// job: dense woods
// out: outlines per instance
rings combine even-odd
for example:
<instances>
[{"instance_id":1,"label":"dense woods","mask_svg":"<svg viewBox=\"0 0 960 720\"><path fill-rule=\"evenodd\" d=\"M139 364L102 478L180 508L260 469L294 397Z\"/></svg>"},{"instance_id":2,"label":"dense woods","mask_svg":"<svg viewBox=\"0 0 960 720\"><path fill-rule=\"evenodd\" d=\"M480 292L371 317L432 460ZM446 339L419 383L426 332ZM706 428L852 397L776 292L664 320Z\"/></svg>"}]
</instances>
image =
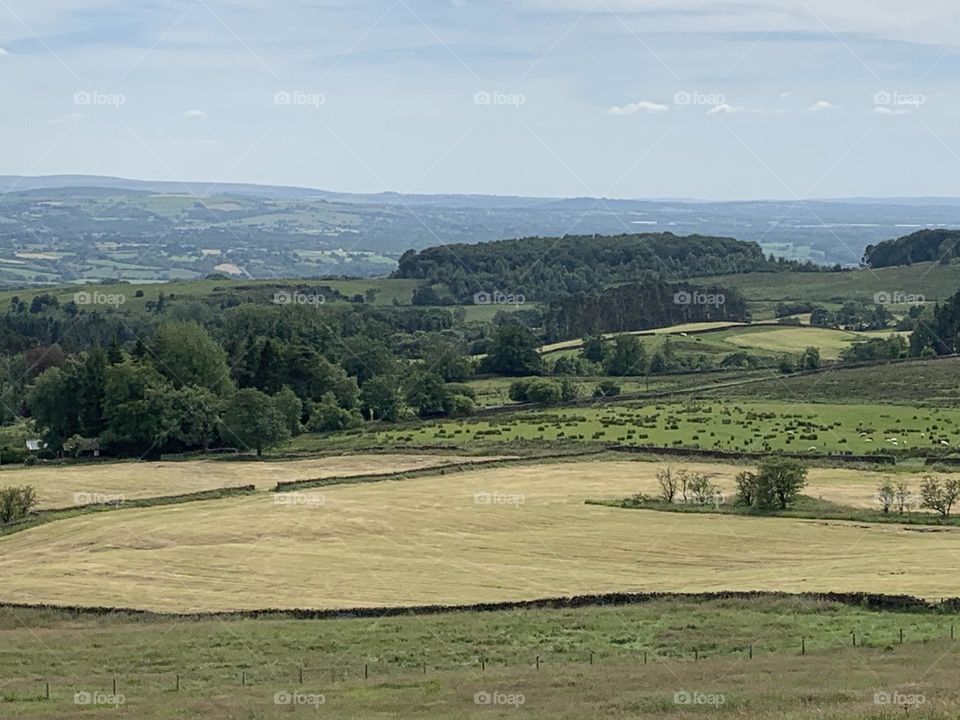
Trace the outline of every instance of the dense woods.
<instances>
[{"instance_id":1,"label":"dense woods","mask_svg":"<svg viewBox=\"0 0 960 720\"><path fill-rule=\"evenodd\" d=\"M426 280L443 288L429 295L430 305L446 296L448 302L470 302L477 293L504 292L524 295L527 300L546 300L554 297L599 292L618 283L633 282L647 278L674 281L697 276L779 270L818 270L817 266L767 258L758 244L727 238L697 236L679 237L669 233L612 236L567 236L560 238L537 237L493 242L475 245L457 244L406 252L400 259L396 277Z\"/></svg>"},{"instance_id":2,"label":"dense woods","mask_svg":"<svg viewBox=\"0 0 960 720\"><path fill-rule=\"evenodd\" d=\"M924 229L906 236L872 245L868 245L865 250L862 262L866 267L877 268L904 265L927 261L949 261L950 258L957 257L960 250L960 231L945 229Z\"/></svg>"}]
</instances>

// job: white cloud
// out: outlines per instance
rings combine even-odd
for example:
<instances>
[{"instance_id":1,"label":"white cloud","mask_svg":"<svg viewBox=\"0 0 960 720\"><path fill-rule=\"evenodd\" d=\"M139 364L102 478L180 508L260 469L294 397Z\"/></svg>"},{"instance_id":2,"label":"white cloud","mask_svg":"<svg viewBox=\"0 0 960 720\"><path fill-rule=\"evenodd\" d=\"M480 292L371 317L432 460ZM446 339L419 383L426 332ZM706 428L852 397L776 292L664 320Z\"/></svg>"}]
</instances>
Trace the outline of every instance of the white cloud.
<instances>
[{"instance_id":1,"label":"white cloud","mask_svg":"<svg viewBox=\"0 0 960 720\"><path fill-rule=\"evenodd\" d=\"M83 113L76 112L54 117L47 120L42 123L46 126L53 126L65 124L73 124L78 122L86 116Z\"/></svg>"},{"instance_id":2,"label":"white cloud","mask_svg":"<svg viewBox=\"0 0 960 720\"><path fill-rule=\"evenodd\" d=\"M193 109L194 110L188 110L183 113L183 118L189 120L202 120L207 118L207 114L205 111Z\"/></svg>"},{"instance_id":3,"label":"white cloud","mask_svg":"<svg viewBox=\"0 0 960 720\"><path fill-rule=\"evenodd\" d=\"M788 99L791 97L792 93L788 91L787 91L779 93L779 98L782 99Z\"/></svg>"},{"instance_id":4,"label":"white cloud","mask_svg":"<svg viewBox=\"0 0 960 720\"><path fill-rule=\"evenodd\" d=\"M9 55L11 54L4 48L0 47L0 57L10 56Z\"/></svg>"},{"instance_id":5,"label":"white cloud","mask_svg":"<svg viewBox=\"0 0 960 720\"><path fill-rule=\"evenodd\" d=\"M826 100L820 100L805 109L808 111L815 112L821 112L836 109L837 106Z\"/></svg>"},{"instance_id":6,"label":"white cloud","mask_svg":"<svg viewBox=\"0 0 960 720\"><path fill-rule=\"evenodd\" d=\"M727 114L733 114L743 112L745 108L738 106L733 106L727 103L721 103L709 109L706 114L708 115Z\"/></svg>"},{"instance_id":7,"label":"white cloud","mask_svg":"<svg viewBox=\"0 0 960 720\"><path fill-rule=\"evenodd\" d=\"M886 115L900 115L909 114L910 111L901 107L893 108L885 106L877 106L871 111L875 114Z\"/></svg>"},{"instance_id":8,"label":"white cloud","mask_svg":"<svg viewBox=\"0 0 960 720\"><path fill-rule=\"evenodd\" d=\"M640 113L652 114L668 112L670 108L666 105L647 101L638 101L622 106L613 106L606 111L606 114L613 115L632 115Z\"/></svg>"}]
</instances>

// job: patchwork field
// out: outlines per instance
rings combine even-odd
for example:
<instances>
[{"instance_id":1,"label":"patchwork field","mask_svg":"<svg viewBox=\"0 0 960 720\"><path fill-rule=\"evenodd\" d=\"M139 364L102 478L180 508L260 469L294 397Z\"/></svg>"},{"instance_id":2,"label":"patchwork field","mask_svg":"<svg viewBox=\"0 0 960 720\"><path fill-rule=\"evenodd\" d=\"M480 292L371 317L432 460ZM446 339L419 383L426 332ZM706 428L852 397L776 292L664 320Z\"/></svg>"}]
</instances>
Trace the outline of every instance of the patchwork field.
<instances>
[{"instance_id":1,"label":"patchwork field","mask_svg":"<svg viewBox=\"0 0 960 720\"><path fill-rule=\"evenodd\" d=\"M429 444L500 443L514 441L582 441L613 442L634 445L669 446L718 450L767 452L781 450L816 453L857 453L956 449L960 444L960 410L867 404L809 404L802 402L733 402L713 399L678 403L625 402L606 406L587 406L546 411L529 411L508 415L426 423L365 435L377 443L420 445ZM743 394L750 394L751 384L740 389ZM361 433L345 433L342 438L355 437ZM769 380L763 385L771 386L778 381Z\"/></svg>"},{"instance_id":2,"label":"patchwork field","mask_svg":"<svg viewBox=\"0 0 960 720\"><path fill-rule=\"evenodd\" d=\"M592 592L758 590L906 593L928 598L955 595L954 577L960 569L960 529L709 515L693 516L584 505L586 498L625 497L649 485L653 464L625 462L513 466L390 482L331 487L308 492L206 501L174 506L121 510L54 522L0 539L0 574L6 579L0 601L119 606L169 611L221 610L272 607L340 607L484 602ZM817 473L814 488L863 501L876 478L826 475Z\"/></svg>"},{"instance_id":3,"label":"patchwork field","mask_svg":"<svg viewBox=\"0 0 960 720\"><path fill-rule=\"evenodd\" d=\"M420 469L455 462L471 462L488 458L447 455L366 455L333 456L277 462L248 460L211 460L152 462L106 462L83 465L52 465L26 468L6 467L0 474L0 486L31 485L37 490L40 508L59 508L93 503L184 494L240 485L254 485L259 489L272 489L278 482Z\"/></svg>"}]
</instances>

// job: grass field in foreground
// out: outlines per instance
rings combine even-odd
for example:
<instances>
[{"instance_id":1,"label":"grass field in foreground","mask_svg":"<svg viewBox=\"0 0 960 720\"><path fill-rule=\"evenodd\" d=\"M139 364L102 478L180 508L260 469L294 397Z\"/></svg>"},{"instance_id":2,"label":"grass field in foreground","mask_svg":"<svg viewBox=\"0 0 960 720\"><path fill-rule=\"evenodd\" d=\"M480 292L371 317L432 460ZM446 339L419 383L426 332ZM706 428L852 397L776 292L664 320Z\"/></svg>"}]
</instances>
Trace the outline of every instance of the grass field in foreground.
<instances>
[{"instance_id":1,"label":"grass field in foreground","mask_svg":"<svg viewBox=\"0 0 960 720\"><path fill-rule=\"evenodd\" d=\"M626 462L515 466L284 494L194 502L185 505L123 510L62 520L0 539L0 601L115 606L171 611L441 604L458 604L613 591L704 591L719 590L864 591L938 598L956 594L955 578L960 570L960 529L712 515L689 515L584 505L585 499L626 497L637 490L645 464Z\"/></svg>"},{"instance_id":2,"label":"grass field in foreground","mask_svg":"<svg viewBox=\"0 0 960 720\"><path fill-rule=\"evenodd\" d=\"M901 709L878 706L874 700L895 693L923 695L922 717L955 719L957 648L948 638L953 617L926 613L888 613L799 598L756 598L705 601L666 599L635 606L452 614L378 619L292 620L282 618L170 620L115 615L74 617L55 611L0 610L0 710L5 718L177 718L391 717L445 719L498 717L573 718L606 717L645 718L732 717L753 719L810 717L811 709L828 718L882 718ZM124 701L119 707L74 704L74 692L111 693L114 677ZM478 692L523 695L523 702L498 708L474 702ZM312 695L317 705L289 706L273 704L276 692ZM723 695L722 704L685 707L683 692ZM800 657L800 637L805 639L806 656ZM44 699L46 681L51 685L51 700Z\"/></svg>"},{"instance_id":3,"label":"grass field in foreground","mask_svg":"<svg viewBox=\"0 0 960 720\"><path fill-rule=\"evenodd\" d=\"M259 489L272 489L277 482L419 469L454 462L471 462L485 458L444 455L378 455L368 454L281 461L235 460L197 460L158 462L104 462L70 465L56 464L26 468L5 468L0 475L0 486L31 485L37 490L40 507L68 507L73 505L174 495L242 485L254 485Z\"/></svg>"}]
</instances>

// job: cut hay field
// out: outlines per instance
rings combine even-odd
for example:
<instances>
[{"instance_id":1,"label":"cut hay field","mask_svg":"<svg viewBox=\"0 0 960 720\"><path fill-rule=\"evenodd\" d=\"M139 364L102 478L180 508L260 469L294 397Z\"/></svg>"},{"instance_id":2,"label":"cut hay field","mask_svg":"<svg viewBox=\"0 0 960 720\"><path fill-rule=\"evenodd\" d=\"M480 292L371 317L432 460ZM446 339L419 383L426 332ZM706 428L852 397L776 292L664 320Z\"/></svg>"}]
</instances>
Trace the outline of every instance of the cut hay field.
<instances>
[{"instance_id":1,"label":"cut hay field","mask_svg":"<svg viewBox=\"0 0 960 720\"><path fill-rule=\"evenodd\" d=\"M412 470L457 462L469 463L490 458L448 455L404 454L379 455L368 454L323 457L282 461L232 460L196 460L161 462L106 462L72 465L52 465L29 467L5 467L0 474L0 486L32 485L36 489L40 508L60 508L99 502L111 502L192 493L233 486L254 485L260 490L274 488L277 482Z\"/></svg>"},{"instance_id":2,"label":"cut hay field","mask_svg":"<svg viewBox=\"0 0 960 720\"><path fill-rule=\"evenodd\" d=\"M337 486L275 497L270 494L89 515L58 521L0 538L0 575L5 579L0 601L110 606L180 611L313 607L328 608L462 604L612 591L663 591L696 592L717 590L862 591L936 598L955 595L960 562L960 529L822 521L665 513L584 505L585 499L628 496L648 484L655 465L625 461L501 467L399 481ZM813 477L826 498L835 486L838 496L863 498L876 477L829 476L825 470Z\"/></svg>"}]
</instances>

